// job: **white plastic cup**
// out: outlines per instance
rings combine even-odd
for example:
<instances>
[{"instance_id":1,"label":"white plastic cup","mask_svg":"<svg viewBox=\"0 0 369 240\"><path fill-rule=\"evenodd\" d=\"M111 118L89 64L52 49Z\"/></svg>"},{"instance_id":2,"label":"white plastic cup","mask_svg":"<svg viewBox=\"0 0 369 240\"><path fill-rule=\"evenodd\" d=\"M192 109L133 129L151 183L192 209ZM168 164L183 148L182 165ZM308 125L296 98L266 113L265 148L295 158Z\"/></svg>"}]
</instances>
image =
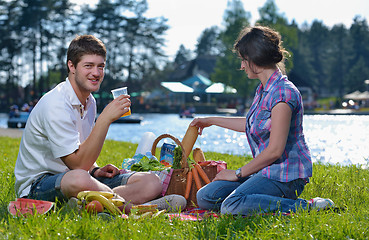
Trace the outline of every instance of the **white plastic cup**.
<instances>
[{"instance_id":1,"label":"white plastic cup","mask_svg":"<svg viewBox=\"0 0 369 240\"><path fill-rule=\"evenodd\" d=\"M128 92L127 87L121 87L123 88L119 88L111 90L112 94L114 99L120 96L121 95L128 95ZM129 107L129 111L126 113L121 116L123 117L131 115L131 110Z\"/></svg>"},{"instance_id":2,"label":"white plastic cup","mask_svg":"<svg viewBox=\"0 0 369 240\"><path fill-rule=\"evenodd\" d=\"M147 152L151 152L152 147L154 142L156 138L156 135L152 132L145 132L141 138L141 139L136 150L136 151L135 155L139 154L143 154L144 156Z\"/></svg>"}]
</instances>

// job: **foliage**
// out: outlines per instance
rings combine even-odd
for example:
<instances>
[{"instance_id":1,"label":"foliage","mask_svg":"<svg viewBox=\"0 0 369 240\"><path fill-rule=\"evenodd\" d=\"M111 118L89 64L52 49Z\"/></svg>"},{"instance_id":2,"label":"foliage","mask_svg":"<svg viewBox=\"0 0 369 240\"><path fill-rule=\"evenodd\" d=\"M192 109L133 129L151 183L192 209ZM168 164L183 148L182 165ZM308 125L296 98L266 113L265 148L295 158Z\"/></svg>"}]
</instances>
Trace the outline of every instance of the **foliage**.
<instances>
[{"instance_id":1,"label":"foliage","mask_svg":"<svg viewBox=\"0 0 369 240\"><path fill-rule=\"evenodd\" d=\"M181 45L174 60L170 62L164 52L165 41L164 36L169 27L165 18L161 17L147 18L145 14L148 8L146 0L99 0L96 6L91 7L87 5L77 6L66 0L0 0L0 89L0 110L8 109L11 104L21 104L38 98L56 84L64 80L67 75L65 60L67 45L76 34L94 34L103 40L108 50L108 56L105 79L98 94L103 97L110 93L110 89L124 84L128 86L131 93L147 91L160 87L160 81L168 81L168 77L174 69L195 56L190 50ZM281 33L284 46L289 53L286 63L286 71L290 80L298 86L307 86L312 88L318 97L336 96L341 97L345 94L357 90L366 91L364 80L369 79L369 31L367 19L356 15L350 27L339 24L329 27L316 19L311 25L305 24L298 26L294 21L289 22L273 0L268 0L259 10L259 18L255 23L272 27ZM204 30L199 37L195 52L197 56L210 54L218 57L216 67L210 78L213 82L221 82L236 88L239 94L246 99L251 98L258 81L248 79L243 71L237 71L240 67L240 61L232 51L233 44L242 28L250 25L251 16L247 9L247 5L238 0L228 1L228 6L224 13L224 26L213 26ZM99 107L104 107L110 98L97 99ZM20 88L25 88L22 95Z\"/></svg>"},{"instance_id":2,"label":"foliage","mask_svg":"<svg viewBox=\"0 0 369 240\"><path fill-rule=\"evenodd\" d=\"M252 97L257 81L248 79L246 75L243 71L237 71L240 67L240 61L237 57L232 51L234 42L235 42L241 29L249 24L250 14L244 10L242 6L242 2L238 0L233 0L228 3L228 8L225 12L224 18L225 26L225 30L221 32L220 37L223 44L222 52L217 60L216 65L214 72L210 78L215 82L221 82L229 86L236 88L238 92L241 96L248 97Z\"/></svg>"},{"instance_id":3,"label":"foliage","mask_svg":"<svg viewBox=\"0 0 369 240\"><path fill-rule=\"evenodd\" d=\"M182 156L182 148L179 146L175 147L175 148L173 152L174 156L172 167L174 169L180 169L182 165L181 166Z\"/></svg>"},{"instance_id":4,"label":"foliage","mask_svg":"<svg viewBox=\"0 0 369 240\"><path fill-rule=\"evenodd\" d=\"M298 31L297 27L293 24L288 24L288 20L282 15L284 14L279 13L278 9L273 0L268 0L263 7L259 8L260 19L256 22L258 24L271 27L277 31L281 34L283 47L289 52L289 55L285 56L287 58L286 67L286 74L293 68L293 56L292 49L296 49L298 42ZM284 71L284 66L283 69Z\"/></svg>"},{"instance_id":5,"label":"foliage","mask_svg":"<svg viewBox=\"0 0 369 240\"><path fill-rule=\"evenodd\" d=\"M115 86L121 86L124 81L132 92L141 90L140 86L144 75L148 72L156 71L166 61L163 49L164 43L163 36L168 28L165 17L149 18L143 16L148 7L146 0L135 1L111 0L100 0L93 9L85 5L78 8L67 0L49 0L45 1L17 0L8 1L0 0L0 34L5 37L0 39L1 62L0 75L5 79L4 88L0 95L6 107L13 103L22 104L31 100L37 99L54 85L55 81L59 82L64 80L67 74L65 61L66 49L71 39L78 34L93 34L102 39L108 49L108 61L106 67L106 81L110 86L109 90ZM26 94L23 99L18 97L18 86L23 86L27 83ZM103 86L101 91L107 91Z\"/></svg>"},{"instance_id":6,"label":"foliage","mask_svg":"<svg viewBox=\"0 0 369 240\"><path fill-rule=\"evenodd\" d=\"M186 62L190 60L191 60L192 56L191 52L188 48L187 50L183 44L181 44L176 54L174 61L174 65L176 66L180 66Z\"/></svg>"},{"instance_id":7,"label":"foliage","mask_svg":"<svg viewBox=\"0 0 369 240\"><path fill-rule=\"evenodd\" d=\"M369 73L369 47L365 43L369 41L369 31L367 21L359 16L354 18L353 24L348 30L341 24L337 24L330 29L322 22L315 20L311 26L303 25L299 27L293 21L290 24L283 14L279 12L274 0L268 0L259 10L260 17L256 23L274 28L281 34L284 46L289 53L286 63L286 71L290 80L299 86L304 86L311 87L317 96L332 96L341 97L345 94L356 90L365 91L364 79L368 79ZM248 19L248 13L244 11L242 7L236 7L232 13L232 8L225 10L225 30L221 33L225 35L221 39L225 47L224 46L221 56L218 60L215 72L212 77L212 81L218 81L235 87L241 95L250 97L254 89L255 84L246 79L243 73L234 71L239 68L239 60L236 59L237 56L231 54L232 45L237 36L236 34L244 27L248 25L247 21L241 25L235 25L231 22L238 16L240 20L244 18ZM235 0L230 2L232 7L237 5L239 1Z\"/></svg>"},{"instance_id":8,"label":"foliage","mask_svg":"<svg viewBox=\"0 0 369 240\"><path fill-rule=\"evenodd\" d=\"M329 165L313 164L314 175L306 186L301 198L307 199L318 196L331 198L337 206L346 209L338 213L332 212L301 211L290 216L284 216L278 213L274 215L259 215L247 217L223 215L218 218L211 218L196 222L190 221L170 220L163 216L153 219L146 219L138 220L117 218L113 220L108 220L91 215L84 211L80 213L65 206L47 215L24 218L13 218L7 211L7 204L15 198L14 187L14 167L17 156L20 139L0 137L0 143L2 147L0 151L0 185L1 189L0 202L0 239L143 239L247 239L366 239L369 234L369 211L365 205L369 200L369 190L366 183L369 176L369 172L365 169L355 166L342 167L337 165ZM133 156L137 145L124 142L109 141L105 143L98 161L99 165L112 163L119 167L124 158ZM244 156L236 156L211 152L205 152L206 159L226 161L229 169L235 169L243 165L247 161Z\"/></svg>"},{"instance_id":9,"label":"foliage","mask_svg":"<svg viewBox=\"0 0 369 240\"><path fill-rule=\"evenodd\" d=\"M134 1L122 1L100 0L95 8L91 9L92 19L88 27L89 32L95 32L97 36L101 38L106 45L109 56L107 69L110 77L124 83L133 91L137 91L142 90L137 87L143 79L142 74L146 71L151 71L158 68L157 62L161 62L164 55L163 49L164 41L162 36L168 28L165 18L146 18L144 15L148 8L146 0ZM154 58L155 61L149 60Z\"/></svg>"},{"instance_id":10,"label":"foliage","mask_svg":"<svg viewBox=\"0 0 369 240\"><path fill-rule=\"evenodd\" d=\"M161 171L167 169L155 158L150 158L146 156L143 156L140 160L140 162L136 163L131 166L131 170L134 171Z\"/></svg>"},{"instance_id":11,"label":"foliage","mask_svg":"<svg viewBox=\"0 0 369 240\"><path fill-rule=\"evenodd\" d=\"M219 38L220 31L219 27L215 26L212 26L212 27L205 29L202 33L198 40L198 42L196 46L196 52L197 56L206 55L217 55L219 54L221 49L222 49L222 44Z\"/></svg>"}]
</instances>

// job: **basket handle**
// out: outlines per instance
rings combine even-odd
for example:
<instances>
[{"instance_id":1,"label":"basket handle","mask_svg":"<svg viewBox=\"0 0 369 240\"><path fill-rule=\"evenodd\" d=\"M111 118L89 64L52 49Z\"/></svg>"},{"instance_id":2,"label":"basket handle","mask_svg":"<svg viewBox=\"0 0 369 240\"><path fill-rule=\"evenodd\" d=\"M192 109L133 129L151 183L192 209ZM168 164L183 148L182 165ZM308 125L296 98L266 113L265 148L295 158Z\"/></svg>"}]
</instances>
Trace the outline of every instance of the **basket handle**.
<instances>
[{"instance_id":1,"label":"basket handle","mask_svg":"<svg viewBox=\"0 0 369 240\"><path fill-rule=\"evenodd\" d=\"M154 155L155 157L156 148L159 141L165 138L171 138L177 145L181 147L182 151L182 155L181 166L183 168L188 168L188 165L185 153L185 151L180 141L175 137L169 134L163 134L159 136L158 136L153 143L153 145L151 151L152 155Z\"/></svg>"}]
</instances>

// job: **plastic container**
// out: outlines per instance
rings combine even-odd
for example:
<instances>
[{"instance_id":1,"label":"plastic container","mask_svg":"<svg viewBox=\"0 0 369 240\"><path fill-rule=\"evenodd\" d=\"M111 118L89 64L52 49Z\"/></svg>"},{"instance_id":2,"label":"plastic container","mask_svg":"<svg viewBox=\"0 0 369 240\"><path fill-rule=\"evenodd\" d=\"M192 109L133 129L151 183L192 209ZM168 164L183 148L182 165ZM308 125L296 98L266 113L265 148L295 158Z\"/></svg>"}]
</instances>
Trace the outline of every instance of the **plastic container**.
<instances>
[{"instance_id":1,"label":"plastic container","mask_svg":"<svg viewBox=\"0 0 369 240\"><path fill-rule=\"evenodd\" d=\"M119 88L111 90L112 94L114 99L120 96L121 95L128 95L128 92L127 87L121 87L123 88ZM131 109L129 108L128 112L127 112L120 117L125 117L131 115Z\"/></svg>"},{"instance_id":2,"label":"plastic container","mask_svg":"<svg viewBox=\"0 0 369 240\"><path fill-rule=\"evenodd\" d=\"M156 135L152 132L145 132L141 138L141 139L136 150L135 155L140 154L146 155L147 152L150 152L151 154L151 149L156 138Z\"/></svg>"}]
</instances>

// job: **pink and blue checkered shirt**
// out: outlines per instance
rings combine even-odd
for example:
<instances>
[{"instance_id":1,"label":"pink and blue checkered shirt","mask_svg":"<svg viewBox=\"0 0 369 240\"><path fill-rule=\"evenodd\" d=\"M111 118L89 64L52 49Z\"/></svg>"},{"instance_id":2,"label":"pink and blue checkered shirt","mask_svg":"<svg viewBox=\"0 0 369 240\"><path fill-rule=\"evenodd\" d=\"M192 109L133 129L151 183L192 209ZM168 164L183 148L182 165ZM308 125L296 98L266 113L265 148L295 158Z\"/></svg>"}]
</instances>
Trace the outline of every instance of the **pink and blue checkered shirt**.
<instances>
[{"instance_id":1,"label":"pink and blue checkered shirt","mask_svg":"<svg viewBox=\"0 0 369 240\"><path fill-rule=\"evenodd\" d=\"M271 75L264 89L261 83L257 89L252 105L246 117L246 135L254 158L267 147L269 143L271 124L271 112L273 107L280 102L285 102L290 106L292 113L290 128L284 152L281 157L270 165L262 169L262 175L268 178L282 182L289 182L298 179L304 179L308 182L308 178L312 176L312 163L310 153L303 134L303 107L301 94L293 84L278 70Z\"/></svg>"}]
</instances>

